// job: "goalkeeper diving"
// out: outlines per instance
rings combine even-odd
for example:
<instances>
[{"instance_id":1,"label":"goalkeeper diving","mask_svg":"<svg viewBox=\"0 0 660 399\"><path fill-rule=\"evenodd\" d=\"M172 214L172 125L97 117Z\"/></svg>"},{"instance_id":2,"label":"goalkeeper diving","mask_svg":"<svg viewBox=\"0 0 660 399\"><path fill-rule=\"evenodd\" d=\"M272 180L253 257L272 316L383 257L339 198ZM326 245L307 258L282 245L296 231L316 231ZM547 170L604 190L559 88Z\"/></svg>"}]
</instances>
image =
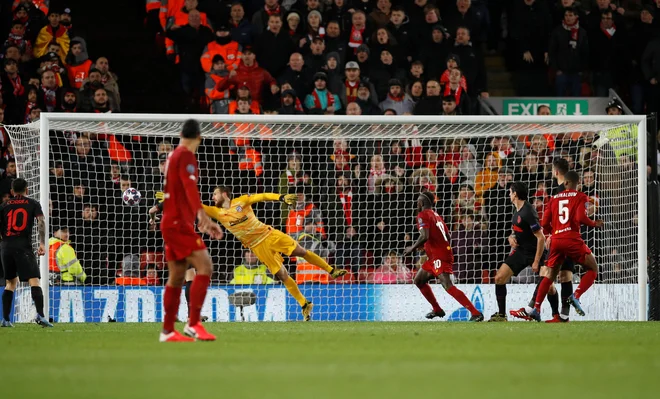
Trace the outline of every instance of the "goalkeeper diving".
<instances>
[{"instance_id":1,"label":"goalkeeper diving","mask_svg":"<svg viewBox=\"0 0 660 399\"><path fill-rule=\"evenodd\" d=\"M283 255L301 257L311 264L316 265L330 274L332 278L337 278L346 274L346 270L334 268L318 255L303 248L299 243L289 236L278 230L261 222L255 215L252 208L252 204L265 201L281 201L292 207L296 205L297 195L293 194L281 195L272 193L245 195L232 199L232 191L227 187L216 187L212 196L215 206L202 206L208 216L218 221L246 247L250 249L268 268L272 275L281 281L289 292L301 306L304 321L310 321L313 304L305 298L299 289L294 279L289 276L283 265Z\"/></svg>"}]
</instances>

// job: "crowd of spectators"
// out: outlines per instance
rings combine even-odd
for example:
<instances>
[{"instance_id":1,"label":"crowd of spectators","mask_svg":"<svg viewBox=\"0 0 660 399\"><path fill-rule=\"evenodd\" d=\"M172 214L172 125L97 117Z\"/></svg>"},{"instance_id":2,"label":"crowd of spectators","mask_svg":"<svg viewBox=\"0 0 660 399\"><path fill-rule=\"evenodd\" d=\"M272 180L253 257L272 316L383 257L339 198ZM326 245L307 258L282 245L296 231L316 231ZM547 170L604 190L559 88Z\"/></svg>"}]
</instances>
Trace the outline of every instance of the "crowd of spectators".
<instances>
[{"instance_id":1,"label":"crowd of spectators","mask_svg":"<svg viewBox=\"0 0 660 399\"><path fill-rule=\"evenodd\" d=\"M590 2L526 0L510 2L466 0L435 2L424 0L409 2L335 0L330 4L316 0L271 0L236 3L191 0L147 1L152 17L160 19L167 57L180 68L181 85L192 103L204 104L211 113L454 115L478 113L478 98L489 96L484 53L502 51L513 58L524 87L538 87L538 96L552 84L567 90L580 86L580 93L612 86L639 99L643 112L645 92L649 111L657 95L660 52L655 17L659 5L630 1L613 7L608 0ZM530 200L540 213L555 185L548 164L561 157L582 174L582 188L593 200L589 210L591 217L606 209L612 214L615 189L597 193L594 184L609 174L636 173L636 154L592 147L598 136L593 132L558 135L427 140L330 141L306 142L268 140L269 127L249 124L215 126L233 132L260 130L263 140L208 138L199 156L205 202L215 185L229 184L238 193L271 191L299 193L299 208L290 210L273 203L256 206L260 218L353 271L345 281L389 283L406 282L421 258L401 258L401 249L415 239L415 199L420 190L435 192L438 209L451 228L459 282L487 282L508 251L505 237L511 231L507 184L518 179L530 185ZM157 228L148 224L146 214L162 184L164 162L176 143L164 138L51 131L51 215L54 228L68 227L73 245L91 283L113 284L118 276L143 278L156 283L155 271L163 270L162 241ZM119 112L121 103L116 76L110 71L107 57L89 60L84 37L74 29L70 10L44 9L27 0L14 2L15 19L3 50L1 122L17 124L38 120L40 112ZM592 58L577 70L558 64L580 54L592 54L592 32L617 36L625 30L638 35L633 46L624 46L632 65L623 72L590 69L586 65L621 65ZM608 267L602 276L620 282L634 278L634 261L624 246L585 229L585 237ZM260 267L229 234L223 241L209 242L219 282L246 281L231 271ZM2 130L1 193L5 198L17 169L9 137ZM138 207L124 206L120 194L128 187L138 188L144 199ZM616 228L634 238L635 218L620 218ZM615 161L615 171L594 165L604 154ZM409 124L394 136L411 138L417 127ZM622 108L616 103L608 111L619 114ZM609 16L615 17L616 29L607 24ZM548 24L540 23L549 15L555 19ZM579 29L571 18L578 14ZM259 281L271 282L264 274ZM539 115L550 111L542 106Z\"/></svg>"},{"instance_id":2,"label":"crowd of spectators","mask_svg":"<svg viewBox=\"0 0 660 399\"><path fill-rule=\"evenodd\" d=\"M615 88L637 114L658 110L660 62L660 0L409 0L272 0L256 1L152 0L147 3L160 35L164 36L168 59L179 66L182 87L188 99L212 113L238 113L385 114L446 115L479 113L478 99L489 95L485 56L500 54L505 57L507 68L515 73L517 93L522 96L608 96L608 89ZM246 101L251 107L238 107L238 101ZM360 106L350 111L348 105L354 102Z\"/></svg>"}]
</instances>

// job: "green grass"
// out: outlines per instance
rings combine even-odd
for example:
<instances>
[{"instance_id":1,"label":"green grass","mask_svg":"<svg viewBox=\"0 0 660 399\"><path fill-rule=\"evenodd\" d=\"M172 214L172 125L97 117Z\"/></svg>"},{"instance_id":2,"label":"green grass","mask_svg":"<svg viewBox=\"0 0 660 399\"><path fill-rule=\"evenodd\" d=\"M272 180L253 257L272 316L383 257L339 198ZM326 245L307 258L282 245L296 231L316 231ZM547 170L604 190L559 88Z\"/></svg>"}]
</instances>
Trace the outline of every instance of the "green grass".
<instances>
[{"instance_id":1,"label":"green grass","mask_svg":"<svg viewBox=\"0 0 660 399\"><path fill-rule=\"evenodd\" d=\"M0 379L3 398L180 398L361 398L416 398L415 394L424 394L423 398L514 398L521 397L544 398L658 398L660 387L660 323L619 323L589 322L554 325L530 323L341 323L319 322L315 323L207 323L208 330L218 335L219 341L211 343L162 344L158 342L159 324L59 324L53 329L42 329L35 325L19 325L13 329L0 329L1 366Z\"/></svg>"}]
</instances>

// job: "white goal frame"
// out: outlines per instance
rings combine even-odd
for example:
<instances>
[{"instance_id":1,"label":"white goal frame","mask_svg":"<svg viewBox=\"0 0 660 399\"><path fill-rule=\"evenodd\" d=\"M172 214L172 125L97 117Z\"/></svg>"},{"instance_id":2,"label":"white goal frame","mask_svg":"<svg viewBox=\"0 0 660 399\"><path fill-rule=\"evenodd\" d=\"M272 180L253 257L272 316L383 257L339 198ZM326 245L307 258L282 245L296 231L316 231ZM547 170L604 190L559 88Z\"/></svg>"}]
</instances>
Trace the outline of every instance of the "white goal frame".
<instances>
[{"instance_id":1,"label":"white goal frame","mask_svg":"<svg viewBox=\"0 0 660 399\"><path fill-rule=\"evenodd\" d=\"M351 116L283 115L247 115L148 114L40 113L40 138L39 145L41 149L50 149L49 136L50 121L111 122L139 122L146 123L153 122L176 123L192 118L201 122L218 123L251 123L264 124L273 123L282 124L311 123L322 124L333 123L363 125L368 124L441 124L447 125L470 124L480 125L495 124L566 124L575 125L577 129L580 124L637 124L638 184L638 270L638 321L646 321L648 316L647 235L647 168L646 164L647 148L646 115L618 116L600 115L578 116L417 116ZM49 202L49 151L40 151L40 204L47 209ZM50 301L48 255L40 258L41 283L44 294L44 310L48 318ZM47 233L49 228L49 212L44 212ZM48 240L46 240L46 254L49 254Z\"/></svg>"}]
</instances>

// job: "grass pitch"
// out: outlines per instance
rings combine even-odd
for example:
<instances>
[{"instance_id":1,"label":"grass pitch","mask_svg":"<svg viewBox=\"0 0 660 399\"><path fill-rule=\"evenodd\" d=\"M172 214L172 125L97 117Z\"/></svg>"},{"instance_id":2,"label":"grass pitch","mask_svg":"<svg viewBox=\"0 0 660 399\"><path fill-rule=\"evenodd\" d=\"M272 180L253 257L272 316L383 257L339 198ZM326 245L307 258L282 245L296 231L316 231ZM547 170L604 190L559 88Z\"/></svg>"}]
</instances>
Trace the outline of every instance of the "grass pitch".
<instances>
[{"instance_id":1,"label":"grass pitch","mask_svg":"<svg viewBox=\"0 0 660 399\"><path fill-rule=\"evenodd\" d=\"M141 398L315 398L415 398L422 393L423 397L492 398L567 398L656 398L660 389L660 323L619 323L589 322L554 325L531 323L349 323L314 322L310 323L207 323L207 330L218 335L219 341L163 345L157 341L160 324L57 324L54 329L43 329L35 325L19 325L13 329L0 329L2 396L8 398Z\"/></svg>"}]
</instances>

